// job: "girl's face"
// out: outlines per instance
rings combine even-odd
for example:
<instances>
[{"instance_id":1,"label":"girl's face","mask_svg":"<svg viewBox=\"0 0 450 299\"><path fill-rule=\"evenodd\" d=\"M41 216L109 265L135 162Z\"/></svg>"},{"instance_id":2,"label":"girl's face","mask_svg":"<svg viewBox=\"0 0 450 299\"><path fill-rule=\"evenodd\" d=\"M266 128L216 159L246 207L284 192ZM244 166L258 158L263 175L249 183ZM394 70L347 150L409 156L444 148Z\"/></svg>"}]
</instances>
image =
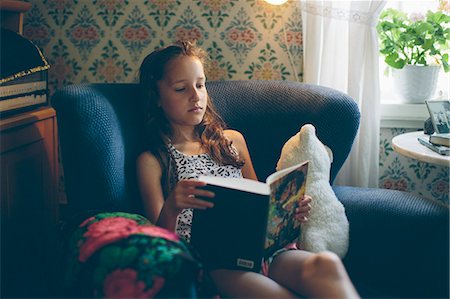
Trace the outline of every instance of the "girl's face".
<instances>
[{"instance_id":1,"label":"girl's face","mask_svg":"<svg viewBox=\"0 0 450 299\"><path fill-rule=\"evenodd\" d=\"M205 85L206 78L204 72L202 63L196 58L188 56L179 56L168 63L165 70L165 74L162 80L158 81L158 85L160 98L158 103L164 111L167 118L173 127L194 126L198 125L202 120L206 110L207 100L208 97Z\"/></svg>"}]
</instances>

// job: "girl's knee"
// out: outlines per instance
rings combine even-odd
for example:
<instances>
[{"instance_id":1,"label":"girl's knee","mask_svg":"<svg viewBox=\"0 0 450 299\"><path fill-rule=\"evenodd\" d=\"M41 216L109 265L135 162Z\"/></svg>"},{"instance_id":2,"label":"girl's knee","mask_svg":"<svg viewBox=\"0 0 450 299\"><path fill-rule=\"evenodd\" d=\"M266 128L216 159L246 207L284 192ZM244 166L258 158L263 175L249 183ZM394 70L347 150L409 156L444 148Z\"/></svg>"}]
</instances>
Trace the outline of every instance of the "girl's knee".
<instances>
[{"instance_id":1,"label":"girl's knee","mask_svg":"<svg viewBox=\"0 0 450 299\"><path fill-rule=\"evenodd\" d=\"M305 278L321 277L323 278L327 277L331 279L339 279L341 275L345 274L345 269L343 265L341 260L335 253L326 251L314 254L307 258L304 264L302 273Z\"/></svg>"},{"instance_id":2,"label":"girl's knee","mask_svg":"<svg viewBox=\"0 0 450 299\"><path fill-rule=\"evenodd\" d=\"M334 253L330 251L324 251L315 254L311 256L312 260L312 261L316 266L321 267L332 267L337 266L342 264L341 259Z\"/></svg>"},{"instance_id":3,"label":"girl's knee","mask_svg":"<svg viewBox=\"0 0 450 299\"><path fill-rule=\"evenodd\" d=\"M360 298L350 279L340 258L335 254L331 252L320 252L322 253L312 254L305 262L302 274L302 279L304 283L304 292L307 296L317 298Z\"/></svg>"}]
</instances>

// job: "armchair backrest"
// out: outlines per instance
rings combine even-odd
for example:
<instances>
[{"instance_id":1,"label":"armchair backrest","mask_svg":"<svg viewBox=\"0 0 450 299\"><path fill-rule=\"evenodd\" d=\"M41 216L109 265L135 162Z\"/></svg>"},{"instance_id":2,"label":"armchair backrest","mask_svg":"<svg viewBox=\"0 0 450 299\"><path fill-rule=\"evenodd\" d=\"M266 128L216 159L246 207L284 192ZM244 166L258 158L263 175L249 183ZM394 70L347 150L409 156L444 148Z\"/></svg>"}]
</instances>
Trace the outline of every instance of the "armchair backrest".
<instances>
[{"instance_id":1,"label":"armchair backrest","mask_svg":"<svg viewBox=\"0 0 450 299\"><path fill-rule=\"evenodd\" d=\"M135 161L138 154L144 150L143 130L139 89L137 84L88 84L67 86L57 91L52 98L52 104L57 112L58 127L65 179L65 184L68 201L74 212L117 210L139 212L140 203L135 174ZM284 143L306 123L312 123L316 128L319 139L332 149L334 157L330 176L332 182L348 155L359 125L359 112L357 104L347 95L329 88L300 83L281 81L215 81L207 83L207 87L217 109L229 126L242 132L246 138L256 171L260 180L264 180L274 170Z\"/></svg>"}]
</instances>

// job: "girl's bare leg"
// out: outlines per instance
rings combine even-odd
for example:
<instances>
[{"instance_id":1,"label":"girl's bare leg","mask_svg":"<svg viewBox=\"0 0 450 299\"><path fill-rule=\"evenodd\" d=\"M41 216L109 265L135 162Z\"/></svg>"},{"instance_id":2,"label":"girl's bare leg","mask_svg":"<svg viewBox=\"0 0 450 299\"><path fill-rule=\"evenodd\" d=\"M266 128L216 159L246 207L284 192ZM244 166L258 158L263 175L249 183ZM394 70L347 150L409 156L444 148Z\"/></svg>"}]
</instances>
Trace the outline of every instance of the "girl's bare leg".
<instances>
[{"instance_id":1,"label":"girl's bare leg","mask_svg":"<svg viewBox=\"0 0 450 299\"><path fill-rule=\"evenodd\" d=\"M230 270L218 269L220 270L215 270L210 273L216 287L221 295L230 298L296 298L296 296L287 289L268 277L258 273L234 270Z\"/></svg>"},{"instance_id":2,"label":"girl's bare leg","mask_svg":"<svg viewBox=\"0 0 450 299\"><path fill-rule=\"evenodd\" d=\"M282 253L276 257L270 266L269 271L269 277L278 282L282 285L298 294L312 298L360 298L349 277L340 259L336 254L329 252L314 253L298 250L292 250Z\"/></svg>"}]
</instances>

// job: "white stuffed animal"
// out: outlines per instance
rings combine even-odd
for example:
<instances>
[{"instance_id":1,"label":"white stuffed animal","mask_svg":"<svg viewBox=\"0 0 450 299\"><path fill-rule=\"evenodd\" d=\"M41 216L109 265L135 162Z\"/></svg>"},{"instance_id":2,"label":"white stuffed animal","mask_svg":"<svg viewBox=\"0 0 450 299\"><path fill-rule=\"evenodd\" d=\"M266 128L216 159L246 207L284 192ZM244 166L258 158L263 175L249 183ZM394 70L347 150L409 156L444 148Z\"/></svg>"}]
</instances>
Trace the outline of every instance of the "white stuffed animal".
<instances>
[{"instance_id":1,"label":"white stuffed animal","mask_svg":"<svg viewBox=\"0 0 450 299\"><path fill-rule=\"evenodd\" d=\"M344 206L337 198L329 183L332 154L331 150L327 147L317 138L314 125L309 124L305 124L298 133L289 139L283 146L280 158L277 164L277 171L307 160L310 160L305 189L305 193L312 197L310 214L307 222L302 224L302 230L300 240L300 245L302 249L313 252L317 252L327 250L332 251L342 258L347 253L349 240L349 224L345 212Z\"/></svg>"}]
</instances>

